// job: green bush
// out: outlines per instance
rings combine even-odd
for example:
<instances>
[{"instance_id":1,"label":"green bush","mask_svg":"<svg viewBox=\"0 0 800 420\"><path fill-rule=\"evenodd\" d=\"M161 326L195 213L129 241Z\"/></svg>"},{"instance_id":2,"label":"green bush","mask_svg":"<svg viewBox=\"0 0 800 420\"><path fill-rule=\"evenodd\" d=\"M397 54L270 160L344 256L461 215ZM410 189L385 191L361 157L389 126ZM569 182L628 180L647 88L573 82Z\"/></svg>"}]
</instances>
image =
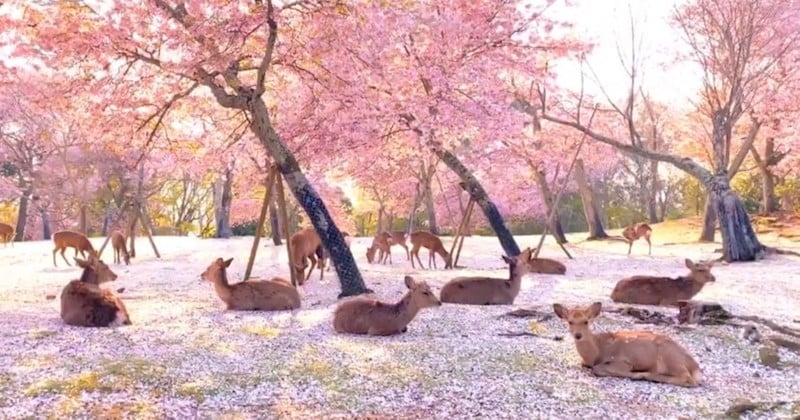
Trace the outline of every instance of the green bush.
<instances>
[{"instance_id":1,"label":"green bush","mask_svg":"<svg viewBox=\"0 0 800 420\"><path fill-rule=\"evenodd\" d=\"M256 233L256 229L258 224L258 220L251 220L231 225L233 236L254 236Z\"/></svg>"}]
</instances>

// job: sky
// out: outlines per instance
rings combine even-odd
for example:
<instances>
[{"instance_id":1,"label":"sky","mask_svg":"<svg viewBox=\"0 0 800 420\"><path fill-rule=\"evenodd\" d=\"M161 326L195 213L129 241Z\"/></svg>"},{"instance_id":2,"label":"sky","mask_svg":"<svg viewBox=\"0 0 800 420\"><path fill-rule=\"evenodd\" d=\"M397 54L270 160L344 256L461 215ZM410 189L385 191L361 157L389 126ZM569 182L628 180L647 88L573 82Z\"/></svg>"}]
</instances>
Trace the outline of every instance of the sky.
<instances>
[{"instance_id":1,"label":"sky","mask_svg":"<svg viewBox=\"0 0 800 420\"><path fill-rule=\"evenodd\" d=\"M636 37L642 46L639 60L643 65L644 73L643 86L653 97L677 108L686 109L692 107L692 101L701 86L702 74L695 63L683 60L675 61L679 53L687 54L687 47L679 30L670 26L669 19L676 5L683 3L687 0L572 0L577 5L564 10L563 0L556 2L554 13L570 13L567 18L575 24L575 31L595 41L596 47L586 59L598 77L600 84L592 82L591 75L587 68L586 90L593 94L602 95L601 85L616 100L624 96L628 89L629 79L618 57L618 45L628 62L630 56L631 14L634 22ZM559 82L580 86L580 69L576 64L559 68Z\"/></svg>"}]
</instances>

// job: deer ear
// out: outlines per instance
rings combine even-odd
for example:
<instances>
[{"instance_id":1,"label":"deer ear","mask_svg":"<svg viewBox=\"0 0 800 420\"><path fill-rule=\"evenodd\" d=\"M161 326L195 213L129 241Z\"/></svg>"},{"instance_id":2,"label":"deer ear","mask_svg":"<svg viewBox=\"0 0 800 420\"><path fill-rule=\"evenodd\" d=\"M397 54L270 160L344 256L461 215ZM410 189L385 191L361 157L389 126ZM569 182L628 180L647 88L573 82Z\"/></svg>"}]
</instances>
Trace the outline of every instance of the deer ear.
<instances>
[{"instance_id":1,"label":"deer ear","mask_svg":"<svg viewBox=\"0 0 800 420\"><path fill-rule=\"evenodd\" d=\"M410 289L414 288L415 285L416 287L416 281L410 276L405 276L404 279L405 284L408 289Z\"/></svg>"},{"instance_id":2,"label":"deer ear","mask_svg":"<svg viewBox=\"0 0 800 420\"><path fill-rule=\"evenodd\" d=\"M230 259L223 261L223 264L226 268L230 266L233 260L233 258L230 258Z\"/></svg>"},{"instance_id":3,"label":"deer ear","mask_svg":"<svg viewBox=\"0 0 800 420\"><path fill-rule=\"evenodd\" d=\"M88 261L82 259L76 258L74 258L75 263L82 268L87 268L91 265L88 262Z\"/></svg>"},{"instance_id":4,"label":"deer ear","mask_svg":"<svg viewBox=\"0 0 800 420\"><path fill-rule=\"evenodd\" d=\"M505 255L501 255L502 260L506 263L509 264L511 264L513 260Z\"/></svg>"},{"instance_id":5,"label":"deer ear","mask_svg":"<svg viewBox=\"0 0 800 420\"><path fill-rule=\"evenodd\" d=\"M558 303L554 303L553 306L554 313L560 318L562 319L566 319L566 312L567 312L566 308L562 305Z\"/></svg>"},{"instance_id":6,"label":"deer ear","mask_svg":"<svg viewBox=\"0 0 800 420\"><path fill-rule=\"evenodd\" d=\"M690 269L690 270L694 268L695 266L694 262L691 259L687 258L686 257L685 262L686 267Z\"/></svg>"},{"instance_id":7,"label":"deer ear","mask_svg":"<svg viewBox=\"0 0 800 420\"><path fill-rule=\"evenodd\" d=\"M600 302L593 302L589 307L587 311L587 314L590 319L594 318L600 314L602 307L602 303Z\"/></svg>"}]
</instances>

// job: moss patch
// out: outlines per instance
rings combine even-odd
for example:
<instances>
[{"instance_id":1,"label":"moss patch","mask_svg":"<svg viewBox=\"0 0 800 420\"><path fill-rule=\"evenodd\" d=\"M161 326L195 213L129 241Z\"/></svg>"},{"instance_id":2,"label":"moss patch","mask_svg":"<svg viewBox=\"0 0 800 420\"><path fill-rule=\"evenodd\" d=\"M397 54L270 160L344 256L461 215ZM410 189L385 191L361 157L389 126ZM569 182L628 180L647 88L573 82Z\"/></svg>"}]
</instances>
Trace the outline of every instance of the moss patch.
<instances>
[{"instance_id":1,"label":"moss patch","mask_svg":"<svg viewBox=\"0 0 800 420\"><path fill-rule=\"evenodd\" d=\"M280 334L281 330L277 328L260 325L248 325L244 327L243 326L242 331L248 334L256 335L264 338L273 339L277 338Z\"/></svg>"},{"instance_id":2,"label":"moss patch","mask_svg":"<svg viewBox=\"0 0 800 420\"><path fill-rule=\"evenodd\" d=\"M50 379L37 382L26 389L25 395L34 397L49 393L66 395L75 397L84 392L109 392L114 391L112 387L103 382L103 378L98 372L88 372L64 379Z\"/></svg>"}]
</instances>

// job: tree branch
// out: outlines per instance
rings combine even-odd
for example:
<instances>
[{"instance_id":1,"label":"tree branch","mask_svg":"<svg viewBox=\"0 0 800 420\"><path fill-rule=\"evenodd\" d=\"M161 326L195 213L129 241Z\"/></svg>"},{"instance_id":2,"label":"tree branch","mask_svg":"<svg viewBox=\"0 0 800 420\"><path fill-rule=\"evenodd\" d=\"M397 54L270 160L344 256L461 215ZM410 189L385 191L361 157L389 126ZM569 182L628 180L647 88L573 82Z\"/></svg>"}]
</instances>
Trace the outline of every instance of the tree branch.
<instances>
[{"instance_id":1,"label":"tree branch","mask_svg":"<svg viewBox=\"0 0 800 420\"><path fill-rule=\"evenodd\" d=\"M269 67L273 54L277 39L278 27L277 23L274 17L274 10L272 0L267 0L267 21L269 29L269 33L267 43L266 50L258 69L255 95L260 96L265 92L265 75Z\"/></svg>"}]
</instances>

